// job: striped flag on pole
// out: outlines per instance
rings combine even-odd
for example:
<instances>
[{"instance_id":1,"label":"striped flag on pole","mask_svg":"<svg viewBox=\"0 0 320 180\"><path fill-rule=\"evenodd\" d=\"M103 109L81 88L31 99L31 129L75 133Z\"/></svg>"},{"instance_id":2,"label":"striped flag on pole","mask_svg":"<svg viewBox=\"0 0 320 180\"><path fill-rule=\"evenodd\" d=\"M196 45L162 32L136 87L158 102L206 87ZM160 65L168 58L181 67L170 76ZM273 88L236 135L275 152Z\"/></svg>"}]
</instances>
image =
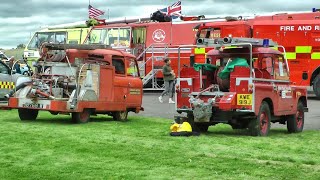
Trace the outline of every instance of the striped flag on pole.
<instances>
[{"instance_id":1,"label":"striped flag on pole","mask_svg":"<svg viewBox=\"0 0 320 180\"><path fill-rule=\"evenodd\" d=\"M175 19L181 16L181 0L180 0L176 2L170 6L167 7L163 9L160 9L160 13L161 11L162 13L172 17L174 19Z\"/></svg>"},{"instance_id":2,"label":"striped flag on pole","mask_svg":"<svg viewBox=\"0 0 320 180\"><path fill-rule=\"evenodd\" d=\"M90 4L88 8L89 18L97 18L99 16L104 15L105 12L95 8L92 6Z\"/></svg>"}]
</instances>

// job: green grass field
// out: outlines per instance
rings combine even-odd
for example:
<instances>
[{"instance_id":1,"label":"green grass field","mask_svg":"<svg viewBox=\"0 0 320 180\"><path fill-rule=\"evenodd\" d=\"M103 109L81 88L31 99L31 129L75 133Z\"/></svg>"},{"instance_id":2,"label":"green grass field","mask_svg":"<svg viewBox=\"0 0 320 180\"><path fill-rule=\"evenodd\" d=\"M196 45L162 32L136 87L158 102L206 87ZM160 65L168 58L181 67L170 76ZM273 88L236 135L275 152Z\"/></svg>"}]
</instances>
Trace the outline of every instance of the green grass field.
<instances>
[{"instance_id":1,"label":"green grass field","mask_svg":"<svg viewBox=\"0 0 320 180\"><path fill-rule=\"evenodd\" d=\"M135 117L129 117L129 122L120 122L112 121L112 117L104 116L93 117L93 122L86 124L71 124L69 116L64 115L54 116L45 112L41 113L37 121L21 122L16 111L1 111L0 128L0 179L320 179L320 147L319 143L320 135L319 131L305 131L299 134L288 134L285 129L272 130L269 137L248 137L244 131L233 131L229 126L221 125L209 128L209 133L196 137L169 137L170 120L157 118Z\"/></svg>"}]
</instances>

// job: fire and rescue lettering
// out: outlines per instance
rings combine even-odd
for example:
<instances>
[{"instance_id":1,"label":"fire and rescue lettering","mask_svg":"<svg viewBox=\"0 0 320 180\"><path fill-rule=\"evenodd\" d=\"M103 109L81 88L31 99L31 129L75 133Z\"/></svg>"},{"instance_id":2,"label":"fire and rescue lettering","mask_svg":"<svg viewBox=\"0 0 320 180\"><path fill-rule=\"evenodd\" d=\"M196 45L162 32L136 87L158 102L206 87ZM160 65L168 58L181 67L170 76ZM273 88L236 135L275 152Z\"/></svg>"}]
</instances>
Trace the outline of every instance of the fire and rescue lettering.
<instances>
[{"instance_id":1,"label":"fire and rescue lettering","mask_svg":"<svg viewBox=\"0 0 320 180\"><path fill-rule=\"evenodd\" d=\"M320 25L311 26L307 25L309 26L280 26L280 31L310 31L314 30L316 31L320 31Z\"/></svg>"}]
</instances>

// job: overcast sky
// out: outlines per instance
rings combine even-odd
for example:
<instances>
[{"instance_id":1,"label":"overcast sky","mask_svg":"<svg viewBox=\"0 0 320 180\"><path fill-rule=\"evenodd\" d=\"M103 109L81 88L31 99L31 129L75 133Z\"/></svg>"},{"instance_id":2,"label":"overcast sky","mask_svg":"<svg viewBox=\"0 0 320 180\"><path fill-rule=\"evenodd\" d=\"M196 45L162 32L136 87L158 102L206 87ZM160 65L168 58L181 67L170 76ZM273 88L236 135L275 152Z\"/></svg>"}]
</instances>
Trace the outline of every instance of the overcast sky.
<instances>
[{"instance_id":1,"label":"overcast sky","mask_svg":"<svg viewBox=\"0 0 320 180\"><path fill-rule=\"evenodd\" d=\"M0 33L1 37L0 42L0 48L12 48L22 43L26 44L33 32L47 25L55 25L63 23L69 23L87 20L88 14L88 6L89 0L1 0L0 11L0 18L1 22ZM213 15L246 15L285 11L311 11L313 7L320 8L320 0L182 0L182 13L186 15L199 15L203 14L208 16ZM173 4L176 0L91 0L91 5L101 10L106 11L110 8L110 18L137 16L147 17L156 10ZM107 15L102 16L106 19Z\"/></svg>"}]
</instances>

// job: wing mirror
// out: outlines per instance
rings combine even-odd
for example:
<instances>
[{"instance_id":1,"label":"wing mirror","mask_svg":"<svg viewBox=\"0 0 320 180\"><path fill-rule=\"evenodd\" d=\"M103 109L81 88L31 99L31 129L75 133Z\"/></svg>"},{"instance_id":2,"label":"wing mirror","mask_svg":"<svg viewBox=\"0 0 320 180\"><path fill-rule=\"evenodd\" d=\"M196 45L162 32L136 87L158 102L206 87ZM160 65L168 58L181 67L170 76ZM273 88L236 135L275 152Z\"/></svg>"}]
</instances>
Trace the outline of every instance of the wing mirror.
<instances>
[{"instance_id":1,"label":"wing mirror","mask_svg":"<svg viewBox=\"0 0 320 180\"><path fill-rule=\"evenodd\" d=\"M307 72L303 72L302 75L302 79L304 80L308 80L308 73Z\"/></svg>"}]
</instances>

